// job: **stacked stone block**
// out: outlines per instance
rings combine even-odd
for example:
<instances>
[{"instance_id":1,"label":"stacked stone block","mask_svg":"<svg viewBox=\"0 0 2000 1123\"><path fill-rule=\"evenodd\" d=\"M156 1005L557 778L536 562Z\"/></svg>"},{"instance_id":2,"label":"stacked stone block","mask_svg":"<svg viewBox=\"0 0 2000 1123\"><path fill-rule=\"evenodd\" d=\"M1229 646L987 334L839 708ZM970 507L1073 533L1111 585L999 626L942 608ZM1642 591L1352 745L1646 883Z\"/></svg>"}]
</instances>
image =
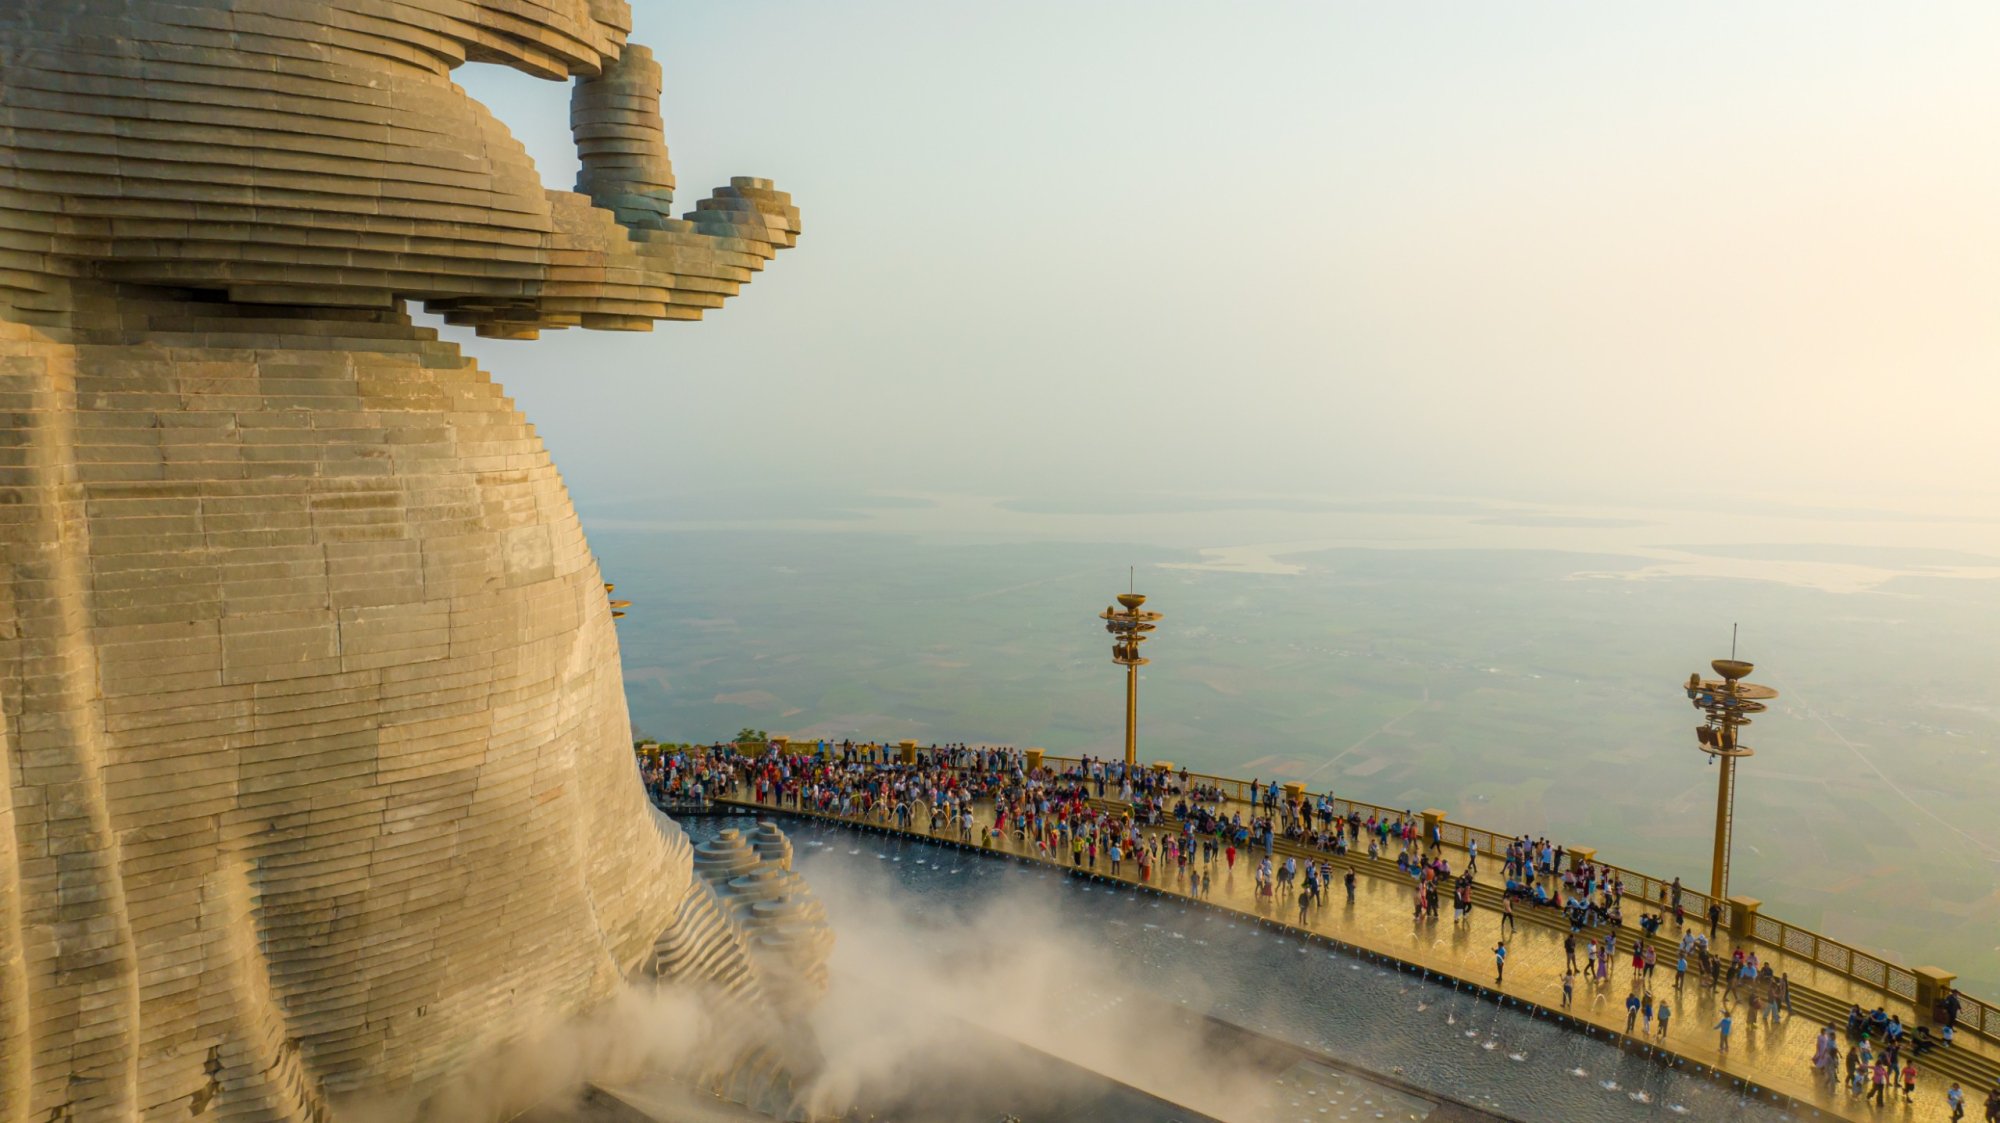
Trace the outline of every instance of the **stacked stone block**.
<instances>
[{"instance_id":1,"label":"stacked stone block","mask_svg":"<svg viewBox=\"0 0 2000 1123\"><path fill-rule=\"evenodd\" d=\"M223 1108L254 1100L275 1115L301 1115L324 1094L413 1087L452 1071L486 1048L588 1004L639 963L685 892L633 779L616 651L599 575L554 469L511 402L454 350L386 316L352 320L340 335L257 314L252 327L294 339L284 350L216 346L246 319L233 306L151 301L123 293L109 327L74 334L72 343L7 342L3 391L26 405L0 433L14 455L4 652L16 883L22 945L5 969L34 1019L6 1103L40 1112L73 1103L79 1077L92 1102L141 1112L195 1099L219 1074ZM301 1055L318 1088L293 1088L291 1055Z\"/></svg>"}]
</instances>

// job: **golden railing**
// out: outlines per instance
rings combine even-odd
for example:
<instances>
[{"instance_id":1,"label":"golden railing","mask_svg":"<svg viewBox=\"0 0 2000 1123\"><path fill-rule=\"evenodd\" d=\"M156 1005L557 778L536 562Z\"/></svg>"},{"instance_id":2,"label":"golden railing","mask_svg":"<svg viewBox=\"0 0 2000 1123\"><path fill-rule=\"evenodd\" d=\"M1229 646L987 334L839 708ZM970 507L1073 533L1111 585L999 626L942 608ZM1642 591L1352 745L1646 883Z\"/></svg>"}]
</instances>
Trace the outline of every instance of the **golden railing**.
<instances>
[{"instance_id":1,"label":"golden railing","mask_svg":"<svg viewBox=\"0 0 2000 1123\"><path fill-rule=\"evenodd\" d=\"M1920 978L1914 970L1841 942L1760 913L1751 914L1746 931L1737 934L1875 990L1918 1004ZM1637 897L1664 912L1670 910L1671 879L1664 880L1592 857L1592 864L1622 881L1627 898ZM1498 860L1515 836L1452 821L1447 817L1438 824L1443 843L1463 850L1475 840L1483 853ZM2000 1008L1960 992L1959 1029L2000 1043ZM1727 899L1713 902L1707 893L1682 885L1681 904L1691 924L1705 924L1711 903L1718 905L1718 929L1737 932L1735 909ZM1414 810L1328 796L1328 804L1337 815L1401 819L1422 814ZM1238 802L1249 804L1250 781L1212 774L1175 770L1172 775L1219 790ZM1082 768L1083 758L1044 754L1041 765L1058 773ZM866 746L888 760L894 759L894 747L873 743ZM735 747L749 755L758 752L763 746L746 744ZM857 816L872 820L882 808L870 807Z\"/></svg>"},{"instance_id":2,"label":"golden railing","mask_svg":"<svg viewBox=\"0 0 2000 1123\"><path fill-rule=\"evenodd\" d=\"M1916 971L1817 933L1756 912L1749 919L1748 938L1868 987L1917 1004L1919 991ZM1627 898L1636 896L1666 912L1671 908L1671 879L1661 879L1593 857L1592 864L1623 881ZM1476 839L1482 853L1498 860L1517 835L1503 834L1446 819L1438 825L1444 843L1464 850ZM2000 1008L1960 993L1959 1029L2000 1042ZM1718 928L1735 931L1735 911L1729 900L1712 901L1707 893L1683 885L1680 899L1690 923L1706 923L1710 903L1719 905ZM1401 819L1422 814L1417 811L1350 799L1328 798L1329 805L1339 817L1356 811L1365 819L1371 816ZM1187 782L1213 787L1241 802L1248 803L1249 781L1187 770ZM1044 755L1043 766L1062 772L1083 766L1082 758Z\"/></svg>"}]
</instances>

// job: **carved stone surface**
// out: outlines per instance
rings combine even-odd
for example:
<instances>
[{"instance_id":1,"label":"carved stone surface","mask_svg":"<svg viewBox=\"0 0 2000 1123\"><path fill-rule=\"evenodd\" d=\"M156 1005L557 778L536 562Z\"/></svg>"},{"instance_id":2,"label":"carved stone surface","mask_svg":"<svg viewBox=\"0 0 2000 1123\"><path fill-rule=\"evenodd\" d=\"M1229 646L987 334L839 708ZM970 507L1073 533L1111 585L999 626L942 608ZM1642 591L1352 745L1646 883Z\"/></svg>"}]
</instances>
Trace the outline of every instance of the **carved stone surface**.
<instances>
[{"instance_id":1,"label":"carved stone surface","mask_svg":"<svg viewBox=\"0 0 2000 1123\"><path fill-rule=\"evenodd\" d=\"M624 42L629 14L619 0L124 0L0 5L0 726L0 1119L319 1119L345 1093L423 1093L479 1055L585 1009L654 964L768 998L765 976L818 980L826 951L815 908L784 871L789 846L760 836L749 866L772 870L740 893L697 879L686 836L647 805L635 777L615 638L599 572L557 473L532 429L484 373L402 312L409 299L484 333L523 338L553 326L635 329L715 308L795 235L798 214L765 180L739 179L675 220L652 58ZM519 144L448 76L467 60L571 78L583 193L545 191Z\"/></svg>"}]
</instances>

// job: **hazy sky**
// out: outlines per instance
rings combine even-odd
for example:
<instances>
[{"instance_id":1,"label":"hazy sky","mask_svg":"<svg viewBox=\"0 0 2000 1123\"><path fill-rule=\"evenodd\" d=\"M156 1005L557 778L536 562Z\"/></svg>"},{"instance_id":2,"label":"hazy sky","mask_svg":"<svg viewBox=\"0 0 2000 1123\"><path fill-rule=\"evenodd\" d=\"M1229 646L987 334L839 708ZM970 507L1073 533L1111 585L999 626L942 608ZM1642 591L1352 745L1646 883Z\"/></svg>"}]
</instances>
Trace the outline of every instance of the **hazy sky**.
<instances>
[{"instance_id":1,"label":"hazy sky","mask_svg":"<svg viewBox=\"0 0 2000 1123\"><path fill-rule=\"evenodd\" d=\"M1369 4L853 0L687 4L634 0L637 32L666 67L665 110L683 210L733 173L773 177L804 209L802 241L708 320L635 335L572 331L473 347L536 421L581 503L751 481L776 486L1030 493L1156 488L1335 494L1643 495L1749 488L1995 508L2000 470L2000 3ZM574 171L564 87L472 65L458 77L527 143L551 185L569 188Z\"/></svg>"}]
</instances>

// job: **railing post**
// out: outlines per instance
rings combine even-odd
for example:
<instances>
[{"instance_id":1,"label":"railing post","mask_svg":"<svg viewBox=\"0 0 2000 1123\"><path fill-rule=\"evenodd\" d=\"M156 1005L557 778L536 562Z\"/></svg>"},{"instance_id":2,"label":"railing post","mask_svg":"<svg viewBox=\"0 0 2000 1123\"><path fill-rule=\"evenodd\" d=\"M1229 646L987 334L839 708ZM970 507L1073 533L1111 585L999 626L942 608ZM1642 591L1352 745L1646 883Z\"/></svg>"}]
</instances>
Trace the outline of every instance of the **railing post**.
<instances>
[{"instance_id":1,"label":"railing post","mask_svg":"<svg viewBox=\"0 0 2000 1123\"><path fill-rule=\"evenodd\" d=\"M1283 788L1287 801L1296 802L1303 798L1305 787L1303 782L1284 782Z\"/></svg>"},{"instance_id":2,"label":"railing post","mask_svg":"<svg viewBox=\"0 0 2000 1123\"><path fill-rule=\"evenodd\" d=\"M913 739L904 739L899 742L900 757L903 764L912 765L916 763L917 742Z\"/></svg>"},{"instance_id":3,"label":"railing post","mask_svg":"<svg viewBox=\"0 0 2000 1123\"><path fill-rule=\"evenodd\" d=\"M1421 812L1423 836L1420 842L1420 846L1427 847L1431 844L1432 839L1441 837L1441 828L1447 817L1447 811L1431 808Z\"/></svg>"},{"instance_id":4,"label":"railing post","mask_svg":"<svg viewBox=\"0 0 2000 1123\"><path fill-rule=\"evenodd\" d=\"M1758 899L1741 896L1732 896L1726 900L1732 911L1731 921L1729 927L1732 936L1739 940L1754 939L1755 931L1754 921L1761 903Z\"/></svg>"},{"instance_id":5,"label":"railing post","mask_svg":"<svg viewBox=\"0 0 2000 1123\"><path fill-rule=\"evenodd\" d=\"M1045 750L1038 747L1032 747L1025 750L1026 768L1028 772L1033 773L1041 768L1045 754Z\"/></svg>"},{"instance_id":6,"label":"railing post","mask_svg":"<svg viewBox=\"0 0 2000 1123\"><path fill-rule=\"evenodd\" d=\"M1911 969L1916 978L1916 994L1915 1005L1920 1016L1935 1021L1937 1017L1938 1006L1951 990L1956 979L1956 975L1940 968L1927 966Z\"/></svg>"}]
</instances>

